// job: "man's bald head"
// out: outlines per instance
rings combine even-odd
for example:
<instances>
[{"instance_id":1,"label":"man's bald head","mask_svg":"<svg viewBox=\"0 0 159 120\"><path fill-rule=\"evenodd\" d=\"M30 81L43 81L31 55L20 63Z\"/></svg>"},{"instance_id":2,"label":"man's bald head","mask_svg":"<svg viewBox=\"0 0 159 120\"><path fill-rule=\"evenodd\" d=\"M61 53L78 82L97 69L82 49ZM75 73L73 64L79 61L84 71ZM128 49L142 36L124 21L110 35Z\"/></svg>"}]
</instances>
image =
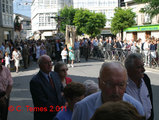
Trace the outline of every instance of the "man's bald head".
<instances>
[{"instance_id":1,"label":"man's bald head","mask_svg":"<svg viewBox=\"0 0 159 120\"><path fill-rule=\"evenodd\" d=\"M51 58L47 55L43 55L39 57L38 62L37 60L38 65L41 65L43 63L44 59L49 58Z\"/></svg>"},{"instance_id":2,"label":"man's bald head","mask_svg":"<svg viewBox=\"0 0 159 120\"><path fill-rule=\"evenodd\" d=\"M120 62L104 62L101 67L99 75L100 78L104 69L108 69L113 71L113 70L117 69L121 71L126 72L127 75L127 71L123 64Z\"/></svg>"},{"instance_id":3,"label":"man's bald head","mask_svg":"<svg viewBox=\"0 0 159 120\"><path fill-rule=\"evenodd\" d=\"M127 81L127 73L125 67L119 62L105 62L107 63L103 63L102 67L101 67L98 80L99 80L99 88L101 89L102 93L102 100L103 102L112 101L117 101L122 100L123 96L125 92Z\"/></svg>"},{"instance_id":4,"label":"man's bald head","mask_svg":"<svg viewBox=\"0 0 159 120\"><path fill-rule=\"evenodd\" d=\"M51 73L52 67L52 63L51 58L47 55L43 55L39 57L41 58L38 59L38 63L40 70L44 72L45 73L49 74L50 71Z\"/></svg>"}]
</instances>

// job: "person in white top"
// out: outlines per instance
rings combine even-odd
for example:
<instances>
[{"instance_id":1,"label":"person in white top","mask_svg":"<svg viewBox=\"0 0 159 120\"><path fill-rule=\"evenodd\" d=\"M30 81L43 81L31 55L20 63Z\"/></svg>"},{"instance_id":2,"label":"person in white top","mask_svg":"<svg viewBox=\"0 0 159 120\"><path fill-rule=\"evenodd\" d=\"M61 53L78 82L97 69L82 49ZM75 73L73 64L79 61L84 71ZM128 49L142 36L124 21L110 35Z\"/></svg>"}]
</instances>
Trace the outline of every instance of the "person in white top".
<instances>
[{"instance_id":1,"label":"person in white top","mask_svg":"<svg viewBox=\"0 0 159 120\"><path fill-rule=\"evenodd\" d=\"M14 50L12 54L12 59L14 60L14 64L16 68L16 72L18 73L18 69L20 65L19 63L20 61L20 53L15 47Z\"/></svg>"},{"instance_id":2,"label":"person in white top","mask_svg":"<svg viewBox=\"0 0 159 120\"><path fill-rule=\"evenodd\" d=\"M65 46L61 53L62 59L63 62L67 64L67 56L68 54L66 48L67 50L67 46Z\"/></svg>"},{"instance_id":3,"label":"person in white top","mask_svg":"<svg viewBox=\"0 0 159 120\"><path fill-rule=\"evenodd\" d=\"M146 40L143 47L144 51L145 59L145 65L148 65L149 63L149 57L148 59L149 53L149 40L147 38Z\"/></svg>"},{"instance_id":4,"label":"person in white top","mask_svg":"<svg viewBox=\"0 0 159 120\"><path fill-rule=\"evenodd\" d=\"M10 61L13 59L10 59L10 57L8 53L6 51L5 56L5 68L6 66L9 70L10 68Z\"/></svg>"}]
</instances>

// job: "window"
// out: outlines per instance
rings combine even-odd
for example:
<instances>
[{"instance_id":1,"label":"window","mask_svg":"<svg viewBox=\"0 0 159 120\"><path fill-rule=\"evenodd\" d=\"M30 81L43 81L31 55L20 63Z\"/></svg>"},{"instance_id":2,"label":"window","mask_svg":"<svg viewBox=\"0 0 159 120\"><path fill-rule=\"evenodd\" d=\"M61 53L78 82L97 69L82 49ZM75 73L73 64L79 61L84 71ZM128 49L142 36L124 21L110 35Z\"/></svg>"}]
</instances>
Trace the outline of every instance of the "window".
<instances>
[{"instance_id":1,"label":"window","mask_svg":"<svg viewBox=\"0 0 159 120\"><path fill-rule=\"evenodd\" d=\"M43 0L39 0L38 3L39 4L38 7L41 8L42 8L44 4L43 5ZM36 5L35 4L35 6L36 6Z\"/></svg>"},{"instance_id":2,"label":"window","mask_svg":"<svg viewBox=\"0 0 159 120\"><path fill-rule=\"evenodd\" d=\"M12 6L10 6L10 14L12 14L12 10L13 12Z\"/></svg>"},{"instance_id":3,"label":"window","mask_svg":"<svg viewBox=\"0 0 159 120\"><path fill-rule=\"evenodd\" d=\"M133 19L135 20L135 24L138 24L138 16L137 16Z\"/></svg>"},{"instance_id":4,"label":"window","mask_svg":"<svg viewBox=\"0 0 159 120\"><path fill-rule=\"evenodd\" d=\"M53 18L50 19L51 26L53 26L55 23L55 19ZM55 14L54 13L49 16L54 17L55 17Z\"/></svg>"},{"instance_id":5,"label":"window","mask_svg":"<svg viewBox=\"0 0 159 120\"><path fill-rule=\"evenodd\" d=\"M10 6L8 4L8 12L10 15Z\"/></svg>"},{"instance_id":6,"label":"window","mask_svg":"<svg viewBox=\"0 0 159 120\"><path fill-rule=\"evenodd\" d=\"M51 4L57 4L56 1L57 0L51 0Z\"/></svg>"},{"instance_id":7,"label":"window","mask_svg":"<svg viewBox=\"0 0 159 120\"><path fill-rule=\"evenodd\" d=\"M12 25L12 16L10 16L10 25Z\"/></svg>"},{"instance_id":8,"label":"window","mask_svg":"<svg viewBox=\"0 0 159 120\"><path fill-rule=\"evenodd\" d=\"M143 22L147 23L151 23L151 20L149 15L147 14L145 14L145 21Z\"/></svg>"},{"instance_id":9,"label":"window","mask_svg":"<svg viewBox=\"0 0 159 120\"><path fill-rule=\"evenodd\" d=\"M39 26L44 26L44 14L39 14Z\"/></svg>"},{"instance_id":10,"label":"window","mask_svg":"<svg viewBox=\"0 0 159 120\"><path fill-rule=\"evenodd\" d=\"M2 8L4 13L5 13L5 4L2 4Z\"/></svg>"},{"instance_id":11,"label":"window","mask_svg":"<svg viewBox=\"0 0 159 120\"><path fill-rule=\"evenodd\" d=\"M29 26L30 25L30 21L26 21L26 25Z\"/></svg>"},{"instance_id":12,"label":"window","mask_svg":"<svg viewBox=\"0 0 159 120\"><path fill-rule=\"evenodd\" d=\"M12 4L10 0L8 0L8 4L11 5Z\"/></svg>"},{"instance_id":13,"label":"window","mask_svg":"<svg viewBox=\"0 0 159 120\"><path fill-rule=\"evenodd\" d=\"M5 19L5 15L3 14L2 18L3 16L3 24L5 24L6 20Z\"/></svg>"},{"instance_id":14,"label":"window","mask_svg":"<svg viewBox=\"0 0 159 120\"><path fill-rule=\"evenodd\" d=\"M6 4L9 4L8 1L9 0L6 0Z\"/></svg>"},{"instance_id":15,"label":"window","mask_svg":"<svg viewBox=\"0 0 159 120\"><path fill-rule=\"evenodd\" d=\"M6 5L6 11L8 14L9 10L8 5Z\"/></svg>"},{"instance_id":16,"label":"window","mask_svg":"<svg viewBox=\"0 0 159 120\"><path fill-rule=\"evenodd\" d=\"M49 6L50 0L44 0L44 4L45 8L48 8Z\"/></svg>"},{"instance_id":17,"label":"window","mask_svg":"<svg viewBox=\"0 0 159 120\"><path fill-rule=\"evenodd\" d=\"M49 24L50 14L45 14L45 22L47 27L50 23Z\"/></svg>"},{"instance_id":18,"label":"window","mask_svg":"<svg viewBox=\"0 0 159 120\"><path fill-rule=\"evenodd\" d=\"M7 22L8 20L8 25L10 25L10 16L8 16Z\"/></svg>"},{"instance_id":19,"label":"window","mask_svg":"<svg viewBox=\"0 0 159 120\"><path fill-rule=\"evenodd\" d=\"M9 21L8 20L8 16L6 16L6 22L7 26Z\"/></svg>"}]
</instances>

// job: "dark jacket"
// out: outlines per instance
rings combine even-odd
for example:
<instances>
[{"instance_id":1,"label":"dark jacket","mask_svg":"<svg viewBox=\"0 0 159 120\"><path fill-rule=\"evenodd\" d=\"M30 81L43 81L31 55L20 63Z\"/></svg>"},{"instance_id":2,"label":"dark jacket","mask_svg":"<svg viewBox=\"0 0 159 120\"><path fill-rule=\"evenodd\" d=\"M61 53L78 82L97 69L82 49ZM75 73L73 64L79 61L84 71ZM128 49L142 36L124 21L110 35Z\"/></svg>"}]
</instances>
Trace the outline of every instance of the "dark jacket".
<instances>
[{"instance_id":1,"label":"dark jacket","mask_svg":"<svg viewBox=\"0 0 159 120\"><path fill-rule=\"evenodd\" d=\"M150 78L145 74L144 73L144 78L143 79L148 89L150 97L152 107L151 111L151 115L149 119L147 120L153 120L154 118L153 104L153 95L151 85Z\"/></svg>"},{"instance_id":2,"label":"dark jacket","mask_svg":"<svg viewBox=\"0 0 159 120\"><path fill-rule=\"evenodd\" d=\"M31 81L30 82L30 89L33 101L34 107L36 107L38 108L34 110L34 120L52 120L55 115L56 115L58 107L56 110L57 105L58 106L63 106L64 104L64 99L61 94L63 92L63 88L59 77L57 73L53 72L52 71L50 75L53 81L55 88L52 88L51 84L48 81L40 71L39 72L39 73L33 77ZM40 108L44 110L36 110Z\"/></svg>"}]
</instances>

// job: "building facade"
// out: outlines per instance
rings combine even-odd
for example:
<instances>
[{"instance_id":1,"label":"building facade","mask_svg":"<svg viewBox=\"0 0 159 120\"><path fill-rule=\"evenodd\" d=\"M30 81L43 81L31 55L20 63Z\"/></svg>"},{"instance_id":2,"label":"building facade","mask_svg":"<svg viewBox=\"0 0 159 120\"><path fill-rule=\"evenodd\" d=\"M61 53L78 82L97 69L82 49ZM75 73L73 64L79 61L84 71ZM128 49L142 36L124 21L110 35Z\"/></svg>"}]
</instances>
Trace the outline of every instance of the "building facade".
<instances>
[{"instance_id":1,"label":"building facade","mask_svg":"<svg viewBox=\"0 0 159 120\"><path fill-rule=\"evenodd\" d=\"M0 43L5 42L5 40L13 40L14 36L13 23L13 0L0 0Z\"/></svg>"},{"instance_id":2,"label":"building facade","mask_svg":"<svg viewBox=\"0 0 159 120\"><path fill-rule=\"evenodd\" d=\"M55 33L57 32L57 23L53 17L55 17L59 10L65 6L66 5L70 6L71 5L73 4L72 0L33 0L31 7L31 15L32 27L32 31L34 35L34 38L37 39L44 39L50 36L50 37Z\"/></svg>"},{"instance_id":3,"label":"building facade","mask_svg":"<svg viewBox=\"0 0 159 120\"><path fill-rule=\"evenodd\" d=\"M133 26L124 30L124 38L126 38L128 40L132 40L132 39L136 40L140 38L141 38L143 43L145 40L146 39L153 36L157 38L159 38L159 15L156 16L151 19L150 20L150 16L144 13L141 13L139 12L141 8L145 7L146 4L138 4L134 2L132 1L134 0L125 0L125 7L128 8L132 8L133 12L137 13L136 14L136 19L135 17L136 25Z\"/></svg>"},{"instance_id":4,"label":"building facade","mask_svg":"<svg viewBox=\"0 0 159 120\"><path fill-rule=\"evenodd\" d=\"M93 11L98 13L99 12L100 12L106 15L107 22L106 22L104 30L102 30L101 34L103 34L105 36L110 36L111 34L110 27L111 29L111 20L114 15L115 12L114 9L119 6L120 2L120 0L74 0L73 3L74 8L84 8L89 10L93 12Z\"/></svg>"}]
</instances>

